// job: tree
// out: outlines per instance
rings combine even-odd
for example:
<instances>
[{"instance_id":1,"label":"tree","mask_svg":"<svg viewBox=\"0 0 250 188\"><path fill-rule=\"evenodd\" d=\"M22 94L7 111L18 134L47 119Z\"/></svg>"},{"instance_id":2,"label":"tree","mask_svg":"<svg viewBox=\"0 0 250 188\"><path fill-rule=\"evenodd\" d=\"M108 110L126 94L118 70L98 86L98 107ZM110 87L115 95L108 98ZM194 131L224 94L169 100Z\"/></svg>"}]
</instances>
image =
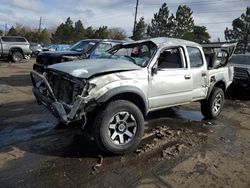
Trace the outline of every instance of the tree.
<instances>
[{"instance_id":1,"label":"tree","mask_svg":"<svg viewBox=\"0 0 250 188\"><path fill-rule=\"evenodd\" d=\"M144 17L141 17L138 23L137 22L135 28L132 39L135 40L140 40L145 38L147 25L144 20Z\"/></svg>"},{"instance_id":2,"label":"tree","mask_svg":"<svg viewBox=\"0 0 250 188\"><path fill-rule=\"evenodd\" d=\"M18 35L16 29L12 26L9 30L7 34L9 36L17 36Z\"/></svg>"},{"instance_id":3,"label":"tree","mask_svg":"<svg viewBox=\"0 0 250 188\"><path fill-rule=\"evenodd\" d=\"M172 32L172 28L171 28L173 25L172 18L173 17L169 18L169 11L166 3L165 2L159 10L158 13L155 13L153 19L152 18L151 23L148 27L147 30L147 34L152 37L173 37L171 36Z\"/></svg>"},{"instance_id":4,"label":"tree","mask_svg":"<svg viewBox=\"0 0 250 188\"><path fill-rule=\"evenodd\" d=\"M211 38L208 32L207 33L207 28L204 26L196 26L198 25L194 26L192 36L194 42L201 43L206 43L210 42L209 39Z\"/></svg>"},{"instance_id":5,"label":"tree","mask_svg":"<svg viewBox=\"0 0 250 188\"><path fill-rule=\"evenodd\" d=\"M66 23L59 24L61 25L57 28L56 32L52 35L52 41L55 43L64 43L69 44L73 43L73 41L72 37L74 29L73 26L73 22L70 18L69 16L66 21L64 22Z\"/></svg>"},{"instance_id":6,"label":"tree","mask_svg":"<svg viewBox=\"0 0 250 188\"><path fill-rule=\"evenodd\" d=\"M82 23L79 19L76 23L75 21L75 25L73 33L74 33L73 36L73 41L76 42L85 38L86 38L86 33Z\"/></svg>"},{"instance_id":7,"label":"tree","mask_svg":"<svg viewBox=\"0 0 250 188\"><path fill-rule=\"evenodd\" d=\"M47 44L51 42L50 38L51 36L51 35L47 29L43 29L41 33L39 33L39 43Z\"/></svg>"},{"instance_id":8,"label":"tree","mask_svg":"<svg viewBox=\"0 0 250 188\"><path fill-rule=\"evenodd\" d=\"M170 16L168 21L169 33L169 37L175 37L176 35L176 23L177 25L176 20L173 14L170 15L172 16Z\"/></svg>"},{"instance_id":9,"label":"tree","mask_svg":"<svg viewBox=\"0 0 250 188\"><path fill-rule=\"evenodd\" d=\"M95 29L95 38L102 39L108 38L109 33L108 30L107 26L101 26L103 27L99 27L96 31Z\"/></svg>"},{"instance_id":10,"label":"tree","mask_svg":"<svg viewBox=\"0 0 250 188\"><path fill-rule=\"evenodd\" d=\"M1 29L0 32L0 36L3 36L4 33Z\"/></svg>"},{"instance_id":11,"label":"tree","mask_svg":"<svg viewBox=\"0 0 250 188\"><path fill-rule=\"evenodd\" d=\"M86 37L89 38L95 38L95 31L91 26L89 27L85 30L86 34Z\"/></svg>"},{"instance_id":12,"label":"tree","mask_svg":"<svg viewBox=\"0 0 250 188\"><path fill-rule=\"evenodd\" d=\"M225 33L224 31L226 41L233 42L238 42L237 50L240 54L241 53L245 54L247 51L250 52L250 7L247 7L246 12L247 13L243 13L240 17L233 20L232 23L232 27L234 28L230 29L226 28Z\"/></svg>"},{"instance_id":13,"label":"tree","mask_svg":"<svg viewBox=\"0 0 250 188\"><path fill-rule=\"evenodd\" d=\"M123 29L119 28L112 28L108 30L109 34L108 33L108 38L118 40L124 40L126 37L125 31Z\"/></svg>"},{"instance_id":14,"label":"tree","mask_svg":"<svg viewBox=\"0 0 250 188\"><path fill-rule=\"evenodd\" d=\"M185 5L180 5L177 10L175 19L176 23L176 27L175 36L176 38L180 38L190 40L192 40L192 33L194 30L194 20L192 16L192 12L193 13L190 8Z\"/></svg>"}]
</instances>

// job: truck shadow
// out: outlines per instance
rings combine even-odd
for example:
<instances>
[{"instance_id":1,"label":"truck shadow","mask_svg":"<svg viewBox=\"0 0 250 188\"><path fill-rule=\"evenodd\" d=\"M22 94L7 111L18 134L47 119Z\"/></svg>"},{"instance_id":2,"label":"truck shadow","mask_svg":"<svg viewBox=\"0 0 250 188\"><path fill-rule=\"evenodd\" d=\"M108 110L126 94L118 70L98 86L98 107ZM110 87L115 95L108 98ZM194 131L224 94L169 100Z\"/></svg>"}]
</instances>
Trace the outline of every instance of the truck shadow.
<instances>
[{"instance_id":1,"label":"truck shadow","mask_svg":"<svg viewBox=\"0 0 250 188\"><path fill-rule=\"evenodd\" d=\"M23 75L25 74L22 74L18 75L13 75L9 77L0 77L0 88L2 84L3 85L6 85L14 87L21 87L30 86L32 85L31 82L29 74ZM1 87L0 90L1 91L2 91Z\"/></svg>"},{"instance_id":2,"label":"truck shadow","mask_svg":"<svg viewBox=\"0 0 250 188\"><path fill-rule=\"evenodd\" d=\"M81 125L77 124L74 124L63 129L55 129L56 125L55 119L48 117L46 121L39 119L29 124L28 120L22 122L28 126L21 128L16 128L12 130L4 130L0 131L0 141L5 139L5 144L9 137L10 143L9 144L27 152L41 155L50 156L54 156L66 158L95 158L99 155L106 156L111 156L99 150L95 143L94 139L90 131L81 131ZM150 113L145 122L146 129L151 130L157 126L170 125L170 129L176 130L177 129L192 129L196 131L206 131L203 126L199 126L203 120L203 116L197 111L188 110L188 111L177 108L171 108L151 113ZM11 138L15 139L19 142L12 142Z\"/></svg>"},{"instance_id":3,"label":"truck shadow","mask_svg":"<svg viewBox=\"0 0 250 188\"><path fill-rule=\"evenodd\" d=\"M250 100L250 88L246 88L235 85L232 84L228 89L226 94L226 98L236 100L242 100L247 101L245 100Z\"/></svg>"},{"instance_id":4,"label":"truck shadow","mask_svg":"<svg viewBox=\"0 0 250 188\"><path fill-rule=\"evenodd\" d=\"M28 102L19 102L0 105L0 112L2 115L0 119L0 148L6 148L7 152L12 147L17 147L27 152L47 156L55 156L69 158L82 158L95 157L99 155L108 156L108 155L99 150L96 145L90 131L86 130L82 131L80 124L73 124L62 129L56 129L57 121L51 114L50 112L43 107L38 106L35 101ZM180 107L174 107L150 113L145 120L146 132L153 129L157 126L160 126L172 124L173 129L179 128L180 129L191 129L201 131L205 128L199 125L203 123L204 119L200 112L192 109L187 109ZM198 123L198 127L194 125Z\"/></svg>"}]
</instances>

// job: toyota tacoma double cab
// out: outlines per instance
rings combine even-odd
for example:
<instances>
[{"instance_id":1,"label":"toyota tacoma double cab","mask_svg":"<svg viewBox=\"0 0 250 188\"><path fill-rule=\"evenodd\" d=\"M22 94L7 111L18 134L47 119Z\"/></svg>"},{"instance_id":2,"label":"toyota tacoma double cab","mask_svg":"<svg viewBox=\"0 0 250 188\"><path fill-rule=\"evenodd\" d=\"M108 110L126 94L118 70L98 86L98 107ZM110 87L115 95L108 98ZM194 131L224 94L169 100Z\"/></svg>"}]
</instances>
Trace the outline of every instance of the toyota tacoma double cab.
<instances>
[{"instance_id":1,"label":"toyota tacoma double cab","mask_svg":"<svg viewBox=\"0 0 250 188\"><path fill-rule=\"evenodd\" d=\"M24 59L29 59L31 56L32 52L30 49L30 43L28 42L26 38L22 37L14 36L2 36L4 37L0 37L0 57L6 57L11 59L11 61L15 62L19 62Z\"/></svg>"},{"instance_id":2,"label":"toyota tacoma double cab","mask_svg":"<svg viewBox=\"0 0 250 188\"><path fill-rule=\"evenodd\" d=\"M233 80L233 67L229 67L225 66L232 53L224 49L217 54L213 53L208 49L206 55L201 45L196 43L184 40L169 38L155 38L151 39L121 44L110 49L102 58L86 60L81 60L51 65L46 69L46 73L41 74L35 71L30 72L33 85L33 92L39 104L45 105L61 123L68 124L74 121L79 121L84 126L88 120L88 128L92 129L95 141L102 150L116 154L123 154L135 150L140 142L144 132L144 120L148 113L153 111L197 101L201 102L201 111L204 116L208 118L216 118L220 113L224 104L224 93Z\"/></svg>"}]
</instances>

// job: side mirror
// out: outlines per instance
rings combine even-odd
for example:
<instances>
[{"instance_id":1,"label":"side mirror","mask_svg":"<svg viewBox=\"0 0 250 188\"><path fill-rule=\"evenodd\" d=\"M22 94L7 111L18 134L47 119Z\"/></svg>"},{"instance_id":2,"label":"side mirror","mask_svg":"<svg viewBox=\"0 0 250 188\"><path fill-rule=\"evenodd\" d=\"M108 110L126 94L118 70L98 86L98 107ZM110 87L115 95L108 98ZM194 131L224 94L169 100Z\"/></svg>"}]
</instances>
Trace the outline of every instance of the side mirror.
<instances>
[{"instance_id":1,"label":"side mirror","mask_svg":"<svg viewBox=\"0 0 250 188\"><path fill-rule=\"evenodd\" d=\"M157 63L152 67L151 74L152 76L156 75L158 71L158 68Z\"/></svg>"}]
</instances>

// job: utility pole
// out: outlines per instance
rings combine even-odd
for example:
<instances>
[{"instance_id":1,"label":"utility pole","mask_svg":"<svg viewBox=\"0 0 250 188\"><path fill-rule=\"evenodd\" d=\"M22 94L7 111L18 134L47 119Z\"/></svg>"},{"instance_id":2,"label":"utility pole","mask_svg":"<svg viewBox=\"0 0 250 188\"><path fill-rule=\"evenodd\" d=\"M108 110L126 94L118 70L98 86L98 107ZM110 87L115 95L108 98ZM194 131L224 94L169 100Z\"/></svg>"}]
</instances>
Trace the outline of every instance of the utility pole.
<instances>
[{"instance_id":1,"label":"utility pole","mask_svg":"<svg viewBox=\"0 0 250 188\"><path fill-rule=\"evenodd\" d=\"M6 37L7 33L7 22L5 25L5 30L4 34Z\"/></svg>"},{"instance_id":2,"label":"utility pole","mask_svg":"<svg viewBox=\"0 0 250 188\"><path fill-rule=\"evenodd\" d=\"M42 21L42 17L40 17L39 24L39 29L38 30L40 34L41 31L41 27Z\"/></svg>"},{"instance_id":3,"label":"utility pole","mask_svg":"<svg viewBox=\"0 0 250 188\"><path fill-rule=\"evenodd\" d=\"M133 34L134 36L135 30L137 19L137 14L138 8L139 0L136 0L136 5L135 12L134 23Z\"/></svg>"}]
</instances>

